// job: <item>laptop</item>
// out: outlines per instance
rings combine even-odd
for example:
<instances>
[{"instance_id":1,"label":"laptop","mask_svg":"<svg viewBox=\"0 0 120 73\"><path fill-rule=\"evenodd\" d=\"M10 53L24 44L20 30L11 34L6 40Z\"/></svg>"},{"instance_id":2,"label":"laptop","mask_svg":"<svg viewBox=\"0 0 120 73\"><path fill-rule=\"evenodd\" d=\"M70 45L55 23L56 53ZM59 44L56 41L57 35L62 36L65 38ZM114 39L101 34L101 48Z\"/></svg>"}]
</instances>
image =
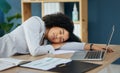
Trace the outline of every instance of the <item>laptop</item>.
<instances>
[{"instance_id":1,"label":"laptop","mask_svg":"<svg viewBox=\"0 0 120 73\"><path fill-rule=\"evenodd\" d=\"M115 28L114 25L113 25L111 34L107 44L106 45L105 49L107 50L101 51L93 51L95 50L91 51L90 50L88 51L78 51L73 54L71 58L73 60L103 60L105 58L107 51L108 48L112 38L113 37L114 29Z\"/></svg>"}]
</instances>

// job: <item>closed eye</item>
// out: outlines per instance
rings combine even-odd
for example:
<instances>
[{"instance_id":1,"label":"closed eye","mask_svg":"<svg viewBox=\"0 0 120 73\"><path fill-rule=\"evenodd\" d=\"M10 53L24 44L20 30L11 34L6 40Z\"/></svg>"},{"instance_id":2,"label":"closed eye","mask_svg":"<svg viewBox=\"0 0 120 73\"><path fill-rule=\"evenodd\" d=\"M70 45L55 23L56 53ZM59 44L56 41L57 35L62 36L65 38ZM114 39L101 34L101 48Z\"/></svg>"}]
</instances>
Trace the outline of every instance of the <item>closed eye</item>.
<instances>
[{"instance_id":1,"label":"closed eye","mask_svg":"<svg viewBox=\"0 0 120 73\"><path fill-rule=\"evenodd\" d=\"M61 29L63 30L59 30L61 31L59 32L61 36L62 34L62 37L60 37L60 42L64 42L65 41L64 38L64 29Z\"/></svg>"},{"instance_id":2,"label":"closed eye","mask_svg":"<svg viewBox=\"0 0 120 73\"><path fill-rule=\"evenodd\" d=\"M60 29L60 34L62 34L62 31Z\"/></svg>"}]
</instances>

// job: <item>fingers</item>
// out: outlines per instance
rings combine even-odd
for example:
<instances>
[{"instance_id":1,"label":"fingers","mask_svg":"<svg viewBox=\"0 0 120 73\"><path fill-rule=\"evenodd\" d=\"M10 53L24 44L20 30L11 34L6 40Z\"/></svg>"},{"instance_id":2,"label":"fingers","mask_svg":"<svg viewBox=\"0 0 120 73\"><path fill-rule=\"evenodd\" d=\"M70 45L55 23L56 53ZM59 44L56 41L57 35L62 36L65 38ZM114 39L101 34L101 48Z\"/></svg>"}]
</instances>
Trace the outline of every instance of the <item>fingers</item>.
<instances>
[{"instance_id":1,"label":"fingers","mask_svg":"<svg viewBox=\"0 0 120 73\"><path fill-rule=\"evenodd\" d=\"M110 53L114 52L110 47L109 49L108 47L107 52ZM106 48L101 48L104 50L106 50Z\"/></svg>"},{"instance_id":2,"label":"fingers","mask_svg":"<svg viewBox=\"0 0 120 73\"><path fill-rule=\"evenodd\" d=\"M94 44L94 50L106 50L106 47L102 47L96 46ZM115 52L109 47L107 49L108 54L109 53Z\"/></svg>"},{"instance_id":3,"label":"fingers","mask_svg":"<svg viewBox=\"0 0 120 73\"><path fill-rule=\"evenodd\" d=\"M107 52L110 53L115 52L109 47L108 46Z\"/></svg>"},{"instance_id":4,"label":"fingers","mask_svg":"<svg viewBox=\"0 0 120 73\"><path fill-rule=\"evenodd\" d=\"M111 49L108 49L107 52L110 53L115 52Z\"/></svg>"}]
</instances>

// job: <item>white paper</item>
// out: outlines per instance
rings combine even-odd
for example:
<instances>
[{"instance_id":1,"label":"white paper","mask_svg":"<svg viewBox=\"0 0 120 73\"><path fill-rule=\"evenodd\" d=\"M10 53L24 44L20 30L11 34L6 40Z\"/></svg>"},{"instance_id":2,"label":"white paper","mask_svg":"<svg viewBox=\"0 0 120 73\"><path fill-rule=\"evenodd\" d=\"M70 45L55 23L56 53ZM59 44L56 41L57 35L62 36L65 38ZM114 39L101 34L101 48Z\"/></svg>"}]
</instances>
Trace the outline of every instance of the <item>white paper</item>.
<instances>
[{"instance_id":1,"label":"white paper","mask_svg":"<svg viewBox=\"0 0 120 73\"><path fill-rule=\"evenodd\" d=\"M0 61L8 62L13 64L18 65L26 60L22 60L13 58L0 58Z\"/></svg>"},{"instance_id":2,"label":"white paper","mask_svg":"<svg viewBox=\"0 0 120 73\"><path fill-rule=\"evenodd\" d=\"M47 57L45 58L31 62L23 65L20 65L20 66L32 68L36 69L47 70L51 69L55 67L60 64L67 63L71 61L70 59L54 58L50 57Z\"/></svg>"},{"instance_id":3,"label":"white paper","mask_svg":"<svg viewBox=\"0 0 120 73\"><path fill-rule=\"evenodd\" d=\"M10 68L15 66L16 65L8 62L0 61L0 71Z\"/></svg>"},{"instance_id":4,"label":"white paper","mask_svg":"<svg viewBox=\"0 0 120 73\"><path fill-rule=\"evenodd\" d=\"M0 58L0 71L13 67L23 63L31 62L29 61L27 61L13 58Z\"/></svg>"},{"instance_id":5,"label":"white paper","mask_svg":"<svg viewBox=\"0 0 120 73\"><path fill-rule=\"evenodd\" d=\"M70 53L74 53L76 51L68 50L57 50L52 54L61 54Z\"/></svg>"}]
</instances>

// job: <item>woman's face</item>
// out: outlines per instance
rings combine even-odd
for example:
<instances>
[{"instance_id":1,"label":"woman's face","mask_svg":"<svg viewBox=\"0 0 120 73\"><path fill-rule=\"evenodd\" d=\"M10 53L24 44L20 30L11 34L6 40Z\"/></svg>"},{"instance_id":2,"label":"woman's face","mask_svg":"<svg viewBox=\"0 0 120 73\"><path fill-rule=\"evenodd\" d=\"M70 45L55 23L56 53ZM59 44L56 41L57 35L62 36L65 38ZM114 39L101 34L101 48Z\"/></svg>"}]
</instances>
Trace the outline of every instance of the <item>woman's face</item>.
<instances>
[{"instance_id":1,"label":"woman's face","mask_svg":"<svg viewBox=\"0 0 120 73\"><path fill-rule=\"evenodd\" d=\"M46 36L49 41L53 43L61 43L65 41L69 38L69 33L66 29L58 27L52 27L52 28L48 30L47 35L48 36Z\"/></svg>"}]
</instances>

